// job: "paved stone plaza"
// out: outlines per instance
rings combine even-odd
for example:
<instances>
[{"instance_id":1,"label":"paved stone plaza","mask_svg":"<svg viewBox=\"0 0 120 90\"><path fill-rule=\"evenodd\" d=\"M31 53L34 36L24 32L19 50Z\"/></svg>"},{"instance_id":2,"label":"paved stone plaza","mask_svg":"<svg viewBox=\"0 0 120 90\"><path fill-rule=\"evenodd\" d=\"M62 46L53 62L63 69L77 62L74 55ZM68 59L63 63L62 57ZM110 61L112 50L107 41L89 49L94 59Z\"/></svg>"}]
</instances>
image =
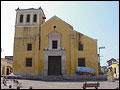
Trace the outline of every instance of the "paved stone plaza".
<instances>
[{"instance_id":1,"label":"paved stone plaza","mask_svg":"<svg viewBox=\"0 0 120 90\"><path fill-rule=\"evenodd\" d=\"M25 80L17 79L21 84L22 82L22 86L21 89L28 89L31 85L33 88L34 89L82 89L82 87L85 82L81 81L83 82L77 81L47 81L33 80ZM118 80L114 82L102 81L100 81L100 87L97 88L99 89L116 89L114 88L119 87L119 81ZM5 86L2 84L2 77L1 79L1 89L8 89L9 87L8 88L9 85L13 85L12 81L10 79L7 83L7 86ZM94 81L87 81L90 82L96 82ZM17 87L13 86L14 89L17 89L15 88ZM93 88L88 88L91 89L95 89Z\"/></svg>"}]
</instances>

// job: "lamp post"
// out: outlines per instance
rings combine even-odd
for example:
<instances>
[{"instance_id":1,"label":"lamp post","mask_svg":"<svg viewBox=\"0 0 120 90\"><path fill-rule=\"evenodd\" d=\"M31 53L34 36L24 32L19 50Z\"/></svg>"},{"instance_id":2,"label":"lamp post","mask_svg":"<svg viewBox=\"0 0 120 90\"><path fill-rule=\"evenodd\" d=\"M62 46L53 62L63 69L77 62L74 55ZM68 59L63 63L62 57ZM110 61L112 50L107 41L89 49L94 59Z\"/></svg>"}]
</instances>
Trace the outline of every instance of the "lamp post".
<instances>
[{"instance_id":1,"label":"lamp post","mask_svg":"<svg viewBox=\"0 0 120 90\"><path fill-rule=\"evenodd\" d=\"M104 49L105 47L106 46L102 47L99 47L99 75L101 71L100 60L100 56L101 58L100 53L100 49Z\"/></svg>"}]
</instances>

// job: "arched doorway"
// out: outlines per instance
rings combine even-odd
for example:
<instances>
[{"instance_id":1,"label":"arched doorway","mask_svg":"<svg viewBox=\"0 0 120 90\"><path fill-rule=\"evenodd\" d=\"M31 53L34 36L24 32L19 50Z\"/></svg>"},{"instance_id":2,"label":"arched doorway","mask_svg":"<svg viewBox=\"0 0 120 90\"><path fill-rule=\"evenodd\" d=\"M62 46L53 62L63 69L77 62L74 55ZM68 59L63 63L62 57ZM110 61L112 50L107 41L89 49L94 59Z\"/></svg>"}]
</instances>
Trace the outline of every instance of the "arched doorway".
<instances>
[{"instance_id":1,"label":"arched doorway","mask_svg":"<svg viewBox=\"0 0 120 90\"><path fill-rule=\"evenodd\" d=\"M12 72L12 68L9 66L7 66L7 69L6 74L8 75Z\"/></svg>"}]
</instances>

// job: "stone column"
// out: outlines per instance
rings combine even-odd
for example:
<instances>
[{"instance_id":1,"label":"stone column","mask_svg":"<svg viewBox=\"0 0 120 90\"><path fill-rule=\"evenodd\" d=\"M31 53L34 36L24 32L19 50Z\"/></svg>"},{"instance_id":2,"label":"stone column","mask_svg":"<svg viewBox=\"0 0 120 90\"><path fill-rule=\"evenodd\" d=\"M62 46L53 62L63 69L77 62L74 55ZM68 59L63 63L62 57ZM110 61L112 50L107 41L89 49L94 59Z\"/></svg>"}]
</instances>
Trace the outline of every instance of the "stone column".
<instances>
[{"instance_id":1,"label":"stone column","mask_svg":"<svg viewBox=\"0 0 120 90\"><path fill-rule=\"evenodd\" d=\"M26 12L24 12L24 26L26 22Z\"/></svg>"},{"instance_id":2,"label":"stone column","mask_svg":"<svg viewBox=\"0 0 120 90\"><path fill-rule=\"evenodd\" d=\"M61 46L60 41L62 39L58 39L58 46L57 46L60 51L61 47L60 44Z\"/></svg>"},{"instance_id":3,"label":"stone column","mask_svg":"<svg viewBox=\"0 0 120 90\"><path fill-rule=\"evenodd\" d=\"M20 16L18 11L17 14L17 25L18 25L20 18L19 20Z\"/></svg>"},{"instance_id":4,"label":"stone column","mask_svg":"<svg viewBox=\"0 0 120 90\"><path fill-rule=\"evenodd\" d=\"M31 12L31 19L30 17L31 21L31 25L32 24L33 18L33 12Z\"/></svg>"},{"instance_id":5,"label":"stone column","mask_svg":"<svg viewBox=\"0 0 120 90\"><path fill-rule=\"evenodd\" d=\"M37 21L39 25L39 18L40 12L38 10L38 14Z\"/></svg>"}]
</instances>

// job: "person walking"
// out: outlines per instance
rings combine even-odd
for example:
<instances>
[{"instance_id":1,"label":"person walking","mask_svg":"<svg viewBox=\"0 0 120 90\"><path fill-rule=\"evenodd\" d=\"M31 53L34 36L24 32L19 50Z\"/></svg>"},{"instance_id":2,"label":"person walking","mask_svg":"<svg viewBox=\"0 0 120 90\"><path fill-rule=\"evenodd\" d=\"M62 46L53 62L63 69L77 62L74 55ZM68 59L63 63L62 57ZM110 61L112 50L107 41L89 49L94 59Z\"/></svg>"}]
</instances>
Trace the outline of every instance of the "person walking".
<instances>
[{"instance_id":1,"label":"person walking","mask_svg":"<svg viewBox=\"0 0 120 90\"><path fill-rule=\"evenodd\" d=\"M9 85L9 89L12 89L12 85Z\"/></svg>"}]
</instances>

